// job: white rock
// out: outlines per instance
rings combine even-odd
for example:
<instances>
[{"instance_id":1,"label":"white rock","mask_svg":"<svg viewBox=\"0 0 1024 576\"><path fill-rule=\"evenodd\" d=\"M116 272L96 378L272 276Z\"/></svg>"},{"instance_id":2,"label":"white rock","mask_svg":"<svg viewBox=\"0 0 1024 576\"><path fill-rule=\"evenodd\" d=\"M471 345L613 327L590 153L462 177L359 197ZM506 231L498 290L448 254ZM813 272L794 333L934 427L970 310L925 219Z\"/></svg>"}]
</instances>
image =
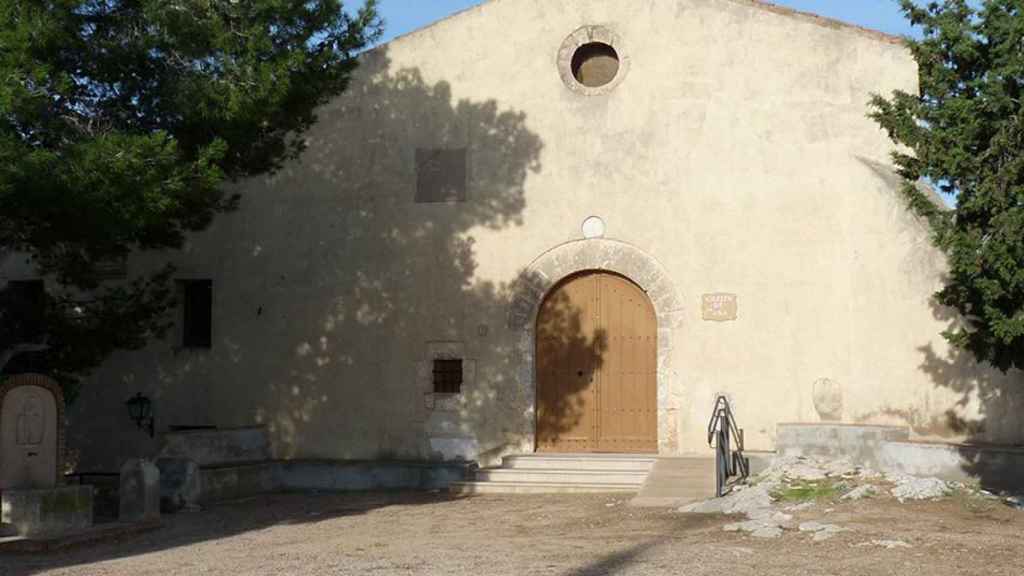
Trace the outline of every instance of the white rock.
<instances>
[{"instance_id":1,"label":"white rock","mask_svg":"<svg viewBox=\"0 0 1024 576\"><path fill-rule=\"evenodd\" d=\"M757 510L771 507L772 501L771 497L766 487L759 485L737 493L731 494L723 498L722 511L727 514L742 514Z\"/></svg>"},{"instance_id":2,"label":"white rock","mask_svg":"<svg viewBox=\"0 0 1024 576\"><path fill-rule=\"evenodd\" d=\"M903 548L912 548L911 544L898 540L872 540L869 545L874 545L884 547L888 549Z\"/></svg>"},{"instance_id":3,"label":"white rock","mask_svg":"<svg viewBox=\"0 0 1024 576\"><path fill-rule=\"evenodd\" d=\"M840 500L859 500L876 494L876 490L874 486L870 485L862 485L851 490L842 496Z\"/></svg>"},{"instance_id":4,"label":"white rock","mask_svg":"<svg viewBox=\"0 0 1024 576\"><path fill-rule=\"evenodd\" d=\"M827 525L814 521L810 521L801 523L798 528L800 532L815 532L823 529Z\"/></svg>"},{"instance_id":5,"label":"white rock","mask_svg":"<svg viewBox=\"0 0 1024 576\"><path fill-rule=\"evenodd\" d=\"M946 495L949 490L949 485L945 482L936 478L920 478L908 476L899 476L894 478L896 485L892 490L892 494L901 502L908 500L920 500L940 498Z\"/></svg>"},{"instance_id":6,"label":"white rock","mask_svg":"<svg viewBox=\"0 0 1024 576\"><path fill-rule=\"evenodd\" d=\"M776 538L782 535L782 529L777 526L765 526L761 528L752 532L751 535L758 538Z\"/></svg>"},{"instance_id":7,"label":"white rock","mask_svg":"<svg viewBox=\"0 0 1024 576\"><path fill-rule=\"evenodd\" d=\"M685 513L712 514L723 513L723 499L717 499L717 498L689 504L681 507L678 511Z\"/></svg>"},{"instance_id":8,"label":"white rock","mask_svg":"<svg viewBox=\"0 0 1024 576\"><path fill-rule=\"evenodd\" d=\"M787 478L795 480L811 481L822 480L827 477L826 472L820 468L816 466L805 464L798 464L785 469L783 476Z\"/></svg>"},{"instance_id":9,"label":"white rock","mask_svg":"<svg viewBox=\"0 0 1024 576\"><path fill-rule=\"evenodd\" d=\"M811 521L802 523L797 528L802 532L806 532L813 533L813 541L818 542L827 540L839 533L847 531L848 529L832 524L827 524Z\"/></svg>"}]
</instances>

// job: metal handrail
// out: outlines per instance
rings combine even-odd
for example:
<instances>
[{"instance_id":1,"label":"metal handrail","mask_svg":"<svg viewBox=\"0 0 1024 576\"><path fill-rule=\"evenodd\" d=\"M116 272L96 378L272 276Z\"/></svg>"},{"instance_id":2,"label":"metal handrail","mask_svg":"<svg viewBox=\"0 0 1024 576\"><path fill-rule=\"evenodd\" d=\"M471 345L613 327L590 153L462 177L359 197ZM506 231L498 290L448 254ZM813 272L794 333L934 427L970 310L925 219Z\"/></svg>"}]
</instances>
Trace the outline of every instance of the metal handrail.
<instances>
[{"instance_id":1,"label":"metal handrail","mask_svg":"<svg viewBox=\"0 0 1024 576\"><path fill-rule=\"evenodd\" d=\"M737 427L728 398L723 395L719 395L716 400L711 419L708 426L708 444L716 450L716 496L721 497L728 493L729 479L735 477L742 479L749 477L749 459L743 455L744 447L744 439L743 430ZM736 448L732 450L732 442L735 437Z\"/></svg>"}]
</instances>

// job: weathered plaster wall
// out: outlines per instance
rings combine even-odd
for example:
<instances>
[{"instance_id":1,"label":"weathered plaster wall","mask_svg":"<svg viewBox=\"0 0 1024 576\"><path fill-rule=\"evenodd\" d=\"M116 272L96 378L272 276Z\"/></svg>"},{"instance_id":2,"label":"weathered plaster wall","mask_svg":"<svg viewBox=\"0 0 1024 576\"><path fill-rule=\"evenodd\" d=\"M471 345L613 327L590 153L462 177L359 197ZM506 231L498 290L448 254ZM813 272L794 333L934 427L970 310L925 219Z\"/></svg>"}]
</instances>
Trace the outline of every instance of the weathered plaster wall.
<instances>
[{"instance_id":1,"label":"weathered plaster wall","mask_svg":"<svg viewBox=\"0 0 1024 576\"><path fill-rule=\"evenodd\" d=\"M662 451L702 451L704 428L715 393L730 394L752 449L772 448L776 422L818 420L813 382L828 377L845 422L910 423L920 435L949 438L970 434L997 442L1022 440L1020 386L951 357L939 333L951 321L928 303L942 272L942 260L928 245L923 225L906 214L886 167L890 142L865 115L870 93L915 88L916 70L908 51L890 39L741 1L495 0L370 52L349 93L323 109L304 158L272 177L244 183L242 205L178 253L135 259L134 272L170 258L186 277L214 278L214 346L210 351L179 350L171 338L142 352L120 354L97 372L73 408L71 445L98 467L151 445L123 414L123 400L139 390L154 397L159 427L173 424L268 425L277 456L350 458L478 453L484 458L532 448L533 391L523 324L509 321L520 275L543 254L581 238L580 223L593 214L606 220L607 237L656 262L678 300L665 335L672 341L659 384ZM556 63L565 38L586 24L612 31L629 72L606 94L587 95L567 88ZM460 204L414 204L415 148L468 148L469 200ZM428 395L430 360L446 354L466 357L466 393L454 400ZM712 291L738 294L738 320L721 324L701 320L701 295Z\"/></svg>"}]
</instances>

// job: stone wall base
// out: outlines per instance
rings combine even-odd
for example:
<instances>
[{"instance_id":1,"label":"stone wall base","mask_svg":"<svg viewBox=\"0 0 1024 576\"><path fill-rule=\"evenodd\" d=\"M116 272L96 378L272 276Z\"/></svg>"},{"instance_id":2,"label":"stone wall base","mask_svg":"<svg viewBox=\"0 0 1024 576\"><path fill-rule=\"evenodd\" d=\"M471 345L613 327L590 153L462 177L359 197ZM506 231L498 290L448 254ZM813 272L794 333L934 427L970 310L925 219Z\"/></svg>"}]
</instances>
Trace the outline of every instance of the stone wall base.
<instances>
[{"instance_id":1,"label":"stone wall base","mask_svg":"<svg viewBox=\"0 0 1024 576\"><path fill-rule=\"evenodd\" d=\"M797 456L831 458L846 458L855 464L866 466L881 472L903 474L976 484L994 490L1020 490L1024 485L1024 448L1000 446L914 442L909 441L909 428L894 426L871 426L818 423L803 424L779 424L777 428L777 455L782 456Z\"/></svg>"},{"instance_id":2,"label":"stone wall base","mask_svg":"<svg viewBox=\"0 0 1024 576\"><path fill-rule=\"evenodd\" d=\"M92 524L93 516L93 490L91 486L75 485L44 489L20 490L4 490L0 496L0 523L6 525L18 535L27 536L68 533L89 528Z\"/></svg>"}]
</instances>

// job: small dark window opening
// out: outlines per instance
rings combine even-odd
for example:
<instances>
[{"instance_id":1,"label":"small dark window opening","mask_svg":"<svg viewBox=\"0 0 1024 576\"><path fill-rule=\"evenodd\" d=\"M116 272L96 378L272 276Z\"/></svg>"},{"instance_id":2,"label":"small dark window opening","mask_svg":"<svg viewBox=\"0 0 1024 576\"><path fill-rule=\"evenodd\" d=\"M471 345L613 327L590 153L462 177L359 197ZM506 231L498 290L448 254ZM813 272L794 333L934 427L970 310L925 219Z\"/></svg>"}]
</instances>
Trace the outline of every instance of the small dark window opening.
<instances>
[{"instance_id":1,"label":"small dark window opening","mask_svg":"<svg viewBox=\"0 0 1024 576\"><path fill-rule=\"evenodd\" d=\"M43 280L28 280L26 281L10 281L3 292L4 304L4 317L1 321L5 324L4 331L13 343L36 343L42 340L44 330L43 326L46 306L46 294Z\"/></svg>"},{"instance_id":2,"label":"small dark window opening","mask_svg":"<svg viewBox=\"0 0 1024 576\"><path fill-rule=\"evenodd\" d=\"M433 381L434 393L443 394L460 394L463 381L463 363L462 359L435 359L433 367Z\"/></svg>"},{"instance_id":3,"label":"small dark window opening","mask_svg":"<svg viewBox=\"0 0 1024 576\"><path fill-rule=\"evenodd\" d=\"M618 54L612 46L599 42L592 42L580 46L573 55L571 66L573 76L582 85L588 87L599 87L610 83L618 74L620 63Z\"/></svg>"},{"instance_id":4,"label":"small dark window opening","mask_svg":"<svg viewBox=\"0 0 1024 576\"><path fill-rule=\"evenodd\" d=\"M442 203L465 202L467 198L467 151L464 147L456 149L415 149L416 180L415 203Z\"/></svg>"},{"instance_id":5,"label":"small dark window opening","mask_svg":"<svg viewBox=\"0 0 1024 576\"><path fill-rule=\"evenodd\" d=\"M212 280L185 280L180 282L180 289L183 307L182 347L187 348L210 348L212 344Z\"/></svg>"}]
</instances>

